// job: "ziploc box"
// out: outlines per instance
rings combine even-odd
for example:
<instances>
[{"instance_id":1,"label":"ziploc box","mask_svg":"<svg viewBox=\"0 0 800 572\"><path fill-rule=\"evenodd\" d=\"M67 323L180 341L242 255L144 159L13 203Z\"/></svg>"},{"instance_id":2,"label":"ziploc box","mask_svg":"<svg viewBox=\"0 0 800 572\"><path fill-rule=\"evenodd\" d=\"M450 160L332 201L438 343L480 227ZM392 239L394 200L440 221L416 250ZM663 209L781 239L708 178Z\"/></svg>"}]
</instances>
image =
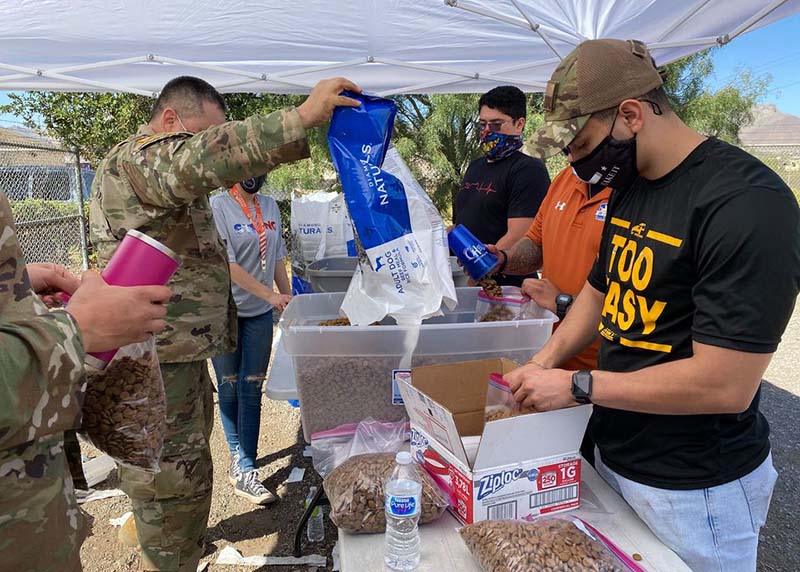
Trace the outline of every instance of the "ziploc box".
<instances>
[{"instance_id":1,"label":"ziploc box","mask_svg":"<svg viewBox=\"0 0 800 572\"><path fill-rule=\"evenodd\" d=\"M495 358L475 361L419 367L412 370L411 380L400 382L400 388L411 423L411 446L414 457L450 496L452 512L464 525L483 520L506 519L531 520L541 515L556 513L578 508L580 504L581 461L579 449L592 409L591 404L554 411L528 414L486 422L484 409L489 378L492 373L504 374L520 366L511 360ZM479 442L474 462L470 461L461 438Z\"/></svg>"}]
</instances>

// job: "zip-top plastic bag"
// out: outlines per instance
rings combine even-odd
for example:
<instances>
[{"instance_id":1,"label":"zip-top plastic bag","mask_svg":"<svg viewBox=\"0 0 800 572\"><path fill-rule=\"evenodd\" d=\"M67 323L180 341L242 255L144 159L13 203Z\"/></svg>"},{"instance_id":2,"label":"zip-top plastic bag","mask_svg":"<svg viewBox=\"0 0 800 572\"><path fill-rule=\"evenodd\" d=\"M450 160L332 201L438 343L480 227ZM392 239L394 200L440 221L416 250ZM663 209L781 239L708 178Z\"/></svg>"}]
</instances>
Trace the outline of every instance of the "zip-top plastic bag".
<instances>
[{"instance_id":1,"label":"zip-top plastic bag","mask_svg":"<svg viewBox=\"0 0 800 572\"><path fill-rule=\"evenodd\" d=\"M518 521L483 521L460 528L459 533L472 554L479 562L483 572L646 572L641 567L608 539L587 523L575 517L565 516L539 517L532 522Z\"/></svg>"},{"instance_id":2,"label":"zip-top plastic bag","mask_svg":"<svg viewBox=\"0 0 800 572\"><path fill-rule=\"evenodd\" d=\"M314 433L311 437L311 447L314 469L324 478L345 461L352 456L370 453L395 453L403 449L410 436L410 424L405 420L394 422L382 422L369 417L358 423L348 423L329 430Z\"/></svg>"},{"instance_id":3,"label":"zip-top plastic bag","mask_svg":"<svg viewBox=\"0 0 800 572\"><path fill-rule=\"evenodd\" d=\"M388 315L403 325L420 324L423 319L441 314L442 303L455 308L456 299L444 224L436 208L415 180L397 152L389 147L397 108L394 101L364 94L344 93L363 102L359 108L341 107L334 111L328 135L331 155L342 185L359 248L359 263L341 308L352 324L362 326L380 321Z\"/></svg>"},{"instance_id":4,"label":"zip-top plastic bag","mask_svg":"<svg viewBox=\"0 0 800 572\"><path fill-rule=\"evenodd\" d=\"M351 533L383 533L386 528L384 504L384 485L393 472L395 465L395 453L369 453L351 457L326 476L323 482L324 489L331 506L330 518L338 528ZM431 522L441 516L449 505L449 500L426 470L416 463L411 463L422 485L420 524Z\"/></svg>"},{"instance_id":5,"label":"zip-top plastic bag","mask_svg":"<svg viewBox=\"0 0 800 572\"><path fill-rule=\"evenodd\" d=\"M487 389L485 409L485 418L486 422L512 417L520 413L520 405L515 399L508 383L504 380L502 375L498 373L491 373Z\"/></svg>"},{"instance_id":6,"label":"zip-top plastic bag","mask_svg":"<svg viewBox=\"0 0 800 572\"><path fill-rule=\"evenodd\" d=\"M159 465L166 427L166 402L164 386L156 350L155 339L152 335L148 341L128 345L119 349L104 368L96 367L87 363L84 367L87 376L81 432L90 443L113 458L120 465L155 473L160 471Z\"/></svg>"},{"instance_id":7,"label":"zip-top plastic bag","mask_svg":"<svg viewBox=\"0 0 800 572\"><path fill-rule=\"evenodd\" d=\"M475 322L507 321L525 319L531 316L531 308L532 300L522 292L520 288L512 286L503 286L501 296L492 296L482 289L478 294L475 313Z\"/></svg>"}]
</instances>

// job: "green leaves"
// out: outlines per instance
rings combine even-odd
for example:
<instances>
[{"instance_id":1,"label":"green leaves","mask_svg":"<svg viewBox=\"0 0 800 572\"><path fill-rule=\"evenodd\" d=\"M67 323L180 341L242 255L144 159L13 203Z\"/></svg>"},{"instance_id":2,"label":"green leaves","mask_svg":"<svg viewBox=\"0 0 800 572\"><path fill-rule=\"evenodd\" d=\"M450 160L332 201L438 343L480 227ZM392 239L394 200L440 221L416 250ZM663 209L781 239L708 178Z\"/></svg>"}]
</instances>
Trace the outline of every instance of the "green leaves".
<instances>
[{"instance_id":1,"label":"green leaves","mask_svg":"<svg viewBox=\"0 0 800 572\"><path fill-rule=\"evenodd\" d=\"M13 113L22 118L27 126L56 137L68 148L78 147L84 159L96 165L113 145L126 138L148 119L152 100L138 95L118 93L21 92L9 94L10 103L3 107L0 112Z\"/></svg>"}]
</instances>

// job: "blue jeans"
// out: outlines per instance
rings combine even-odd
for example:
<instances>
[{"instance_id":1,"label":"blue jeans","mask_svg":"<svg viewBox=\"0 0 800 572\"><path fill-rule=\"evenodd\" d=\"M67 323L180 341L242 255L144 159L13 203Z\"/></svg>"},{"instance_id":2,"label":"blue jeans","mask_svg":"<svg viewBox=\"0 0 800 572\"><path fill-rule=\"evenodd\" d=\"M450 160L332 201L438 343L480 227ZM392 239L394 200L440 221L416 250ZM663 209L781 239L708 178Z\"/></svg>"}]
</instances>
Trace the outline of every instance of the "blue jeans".
<instances>
[{"instance_id":1,"label":"blue jeans","mask_svg":"<svg viewBox=\"0 0 800 572\"><path fill-rule=\"evenodd\" d=\"M241 471L249 471L255 469L260 423L262 388L270 356L273 333L272 310L258 316L238 318L238 340L236 349L231 353L212 358L212 362L217 380L221 420L231 454L239 453Z\"/></svg>"},{"instance_id":2,"label":"blue jeans","mask_svg":"<svg viewBox=\"0 0 800 572\"><path fill-rule=\"evenodd\" d=\"M755 470L739 479L711 488L692 490L667 490L644 485L625 478L608 468L602 461L600 453L595 450L595 467L606 482L620 494L661 541L677 553L693 572L755 572L760 527L765 523L774 486L778 475L773 466L771 454Z\"/></svg>"}]
</instances>

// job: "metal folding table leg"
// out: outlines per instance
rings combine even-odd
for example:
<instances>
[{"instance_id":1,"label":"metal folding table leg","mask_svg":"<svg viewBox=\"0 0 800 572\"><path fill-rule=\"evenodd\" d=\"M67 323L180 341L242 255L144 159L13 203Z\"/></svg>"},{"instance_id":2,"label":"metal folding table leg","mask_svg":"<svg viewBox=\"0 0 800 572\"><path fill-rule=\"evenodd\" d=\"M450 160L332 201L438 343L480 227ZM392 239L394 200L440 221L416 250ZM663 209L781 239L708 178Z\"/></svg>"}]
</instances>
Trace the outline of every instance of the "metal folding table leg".
<instances>
[{"instance_id":1,"label":"metal folding table leg","mask_svg":"<svg viewBox=\"0 0 800 572\"><path fill-rule=\"evenodd\" d=\"M294 546L294 556L300 558L302 555L301 545L302 541L302 536L305 530L307 523L310 518L312 513L317 506L330 505L329 501L325 495L323 486L319 486L314 497L309 505L306 509L295 531Z\"/></svg>"}]
</instances>

